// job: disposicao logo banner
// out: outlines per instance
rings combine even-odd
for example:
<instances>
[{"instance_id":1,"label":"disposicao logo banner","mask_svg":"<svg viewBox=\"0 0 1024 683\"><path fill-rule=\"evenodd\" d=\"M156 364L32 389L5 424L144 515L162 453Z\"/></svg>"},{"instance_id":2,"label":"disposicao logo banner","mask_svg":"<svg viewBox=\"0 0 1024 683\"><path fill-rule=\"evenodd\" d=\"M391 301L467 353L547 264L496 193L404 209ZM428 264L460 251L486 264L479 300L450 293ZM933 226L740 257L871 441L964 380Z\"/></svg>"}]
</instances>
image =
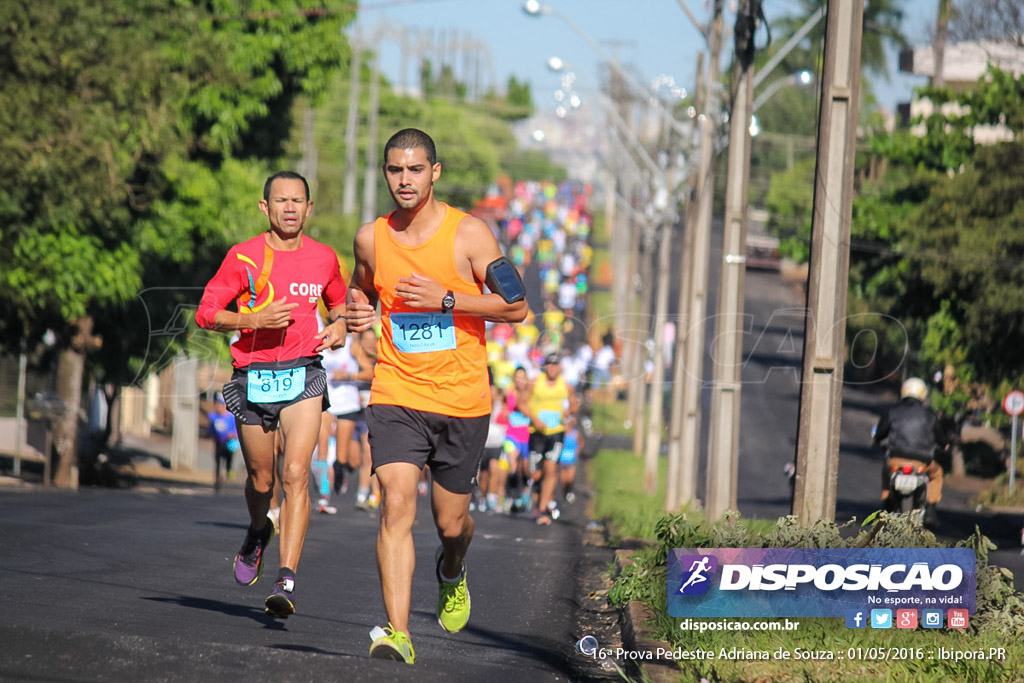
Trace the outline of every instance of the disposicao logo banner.
<instances>
[{"instance_id":1,"label":"disposicao logo banner","mask_svg":"<svg viewBox=\"0 0 1024 683\"><path fill-rule=\"evenodd\" d=\"M972 549L887 549L869 548L819 549L705 548L701 549L674 549L669 553L667 571L667 603L669 616L678 617L843 617L850 608L964 608L974 614L976 587L976 556Z\"/></svg>"}]
</instances>

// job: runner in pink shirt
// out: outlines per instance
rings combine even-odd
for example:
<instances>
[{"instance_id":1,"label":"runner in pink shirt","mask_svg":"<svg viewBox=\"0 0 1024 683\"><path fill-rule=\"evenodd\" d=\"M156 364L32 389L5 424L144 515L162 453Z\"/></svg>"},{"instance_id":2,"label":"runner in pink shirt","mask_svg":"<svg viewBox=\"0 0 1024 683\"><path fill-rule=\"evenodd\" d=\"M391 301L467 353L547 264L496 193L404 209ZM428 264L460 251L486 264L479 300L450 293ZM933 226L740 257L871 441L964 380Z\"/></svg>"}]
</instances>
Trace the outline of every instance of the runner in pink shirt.
<instances>
[{"instance_id":1,"label":"runner in pink shirt","mask_svg":"<svg viewBox=\"0 0 1024 683\"><path fill-rule=\"evenodd\" d=\"M328 407L326 375L320 361L320 351L343 345L348 334L344 315L346 290L335 251L303 234L304 225L312 211L308 184L302 176L285 170L267 178L259 208L269 220L269 230L230 249L214 278L207 284L195 319L202 328L240 333L231 348L235 373L222 391L227 408L235 415L246 469L245 496L251 523L233 565L236 582L249 586L257 582L262 572L265 551L275 532L267 516L275 478L275 432L279 429L288 436L284 448L283 485L284 495L280 516L280 570L272 593L265 600L266 613L282 619L295 612L295 578L310 514L308 484L311 456L318 437L322 412ZM329 324L318 333L317 304L322 298L329 311ZM226 309L234 301L238 312Z\"/></svg>"}]
</instances>

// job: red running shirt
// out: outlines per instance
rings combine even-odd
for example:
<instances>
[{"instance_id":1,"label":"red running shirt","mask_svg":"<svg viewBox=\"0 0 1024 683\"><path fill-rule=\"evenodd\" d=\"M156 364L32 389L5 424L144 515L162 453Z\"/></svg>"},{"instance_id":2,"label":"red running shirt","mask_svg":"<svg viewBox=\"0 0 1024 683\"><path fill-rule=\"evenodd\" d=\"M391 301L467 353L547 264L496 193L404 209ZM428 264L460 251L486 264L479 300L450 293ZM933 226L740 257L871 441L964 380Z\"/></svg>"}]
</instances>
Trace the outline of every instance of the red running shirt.
<instances>
[{"instance_id":1,"label":"red running shirt","mask_svg":"<svg viewBox=\"0 0 1024 683\"><path fill-rule=\"evenodd\" d=\"M262 234L230 248L217 272L205 288L196 316L197 325L207 329L214 329L214 316L235 300L239 312L256 313L275 300L286 297L288 303L300 304L290 312L293 323L284 329L241 330L239 339L231 346L233 365L241 369L253 363L279 363L319 355L316 349L321 343L314 337L318 332L318 300L322 298L328 309L344 304L347 289L341 275L338 258L333 249L305 235L301 236L301 246L295 251L276 251L267 244L266 235Z\"/></svg>"}]
</instances>

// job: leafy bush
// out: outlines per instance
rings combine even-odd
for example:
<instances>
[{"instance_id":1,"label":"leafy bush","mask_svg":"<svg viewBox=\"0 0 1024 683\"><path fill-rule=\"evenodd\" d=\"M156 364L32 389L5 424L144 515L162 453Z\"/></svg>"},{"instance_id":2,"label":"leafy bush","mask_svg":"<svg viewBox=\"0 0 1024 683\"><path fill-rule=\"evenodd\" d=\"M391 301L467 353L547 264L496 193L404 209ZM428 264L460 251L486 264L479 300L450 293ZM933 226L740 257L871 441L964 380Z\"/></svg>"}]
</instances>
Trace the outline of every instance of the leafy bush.
<instances>
[{"instance_id":1,"label":"leafy bush","mask_svg":"<svg viewBox=\"0 0 1024 683\"><path fill-rule=\"evenodd\" d=\"M679 661L681 680L859 680L910 679L924 681L970 680L975 681L1021 680L1024 675L1024 647L1019 641L1024 632L1024 598L1014 590L1010 571L988 564L988 554L995 544L978 532L956 546L974 549L977 557L976 609L967 632L950 630L899 630L847 629L841 619L801 619L797 631L683 631L675 618L668 616L666 588L667 556L672 548L750 547L755 548L843 548L866 547L890 548L945 547L931 532L899 515L877 512L858 526L856 519L840 525L822 519L807 529L799 526L795 517L780 517L771 529L760 531L740 523L738 513L730 512L721 520L710 524L685 513L661 518L655 528L656 543L637 551L616 578L608 594L612 603L620 606L631 600L640 600L655 614L653 622L644 626L668 648L719 650L731 648L764 651L806 649L845 653L848 648L896 647L921 649L925 656L905 661L871 661L840 657L832 661L792 660L749 661L724 659ZM1006 648L1006 659L1000 662L982 660L962 661L930 657L940 646L953 650L974 650L995 647Z\"/></svg>"}]
</instances>

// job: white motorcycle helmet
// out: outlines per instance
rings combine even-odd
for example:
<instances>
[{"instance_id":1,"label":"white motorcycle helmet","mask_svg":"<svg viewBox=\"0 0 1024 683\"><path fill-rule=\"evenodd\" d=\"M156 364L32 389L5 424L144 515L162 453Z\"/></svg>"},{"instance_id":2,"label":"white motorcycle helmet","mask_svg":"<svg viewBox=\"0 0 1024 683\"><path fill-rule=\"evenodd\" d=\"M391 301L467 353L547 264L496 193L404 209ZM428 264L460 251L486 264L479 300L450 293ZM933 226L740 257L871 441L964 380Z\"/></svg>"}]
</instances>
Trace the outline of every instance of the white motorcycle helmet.
<instances>
[{"instance_id":1,"label":"white motorcycle helmet","mask_svg":"<svg viewBox=\"0 0 1024 683\"><path fill-rule=\"evenodd\" d=\"M911 377L903 382L900 395L902 399L909 397L914 398L922 402L926 400L928 391L925 382L919 378L915 377Z\"/></svg>"}]
</instances>

